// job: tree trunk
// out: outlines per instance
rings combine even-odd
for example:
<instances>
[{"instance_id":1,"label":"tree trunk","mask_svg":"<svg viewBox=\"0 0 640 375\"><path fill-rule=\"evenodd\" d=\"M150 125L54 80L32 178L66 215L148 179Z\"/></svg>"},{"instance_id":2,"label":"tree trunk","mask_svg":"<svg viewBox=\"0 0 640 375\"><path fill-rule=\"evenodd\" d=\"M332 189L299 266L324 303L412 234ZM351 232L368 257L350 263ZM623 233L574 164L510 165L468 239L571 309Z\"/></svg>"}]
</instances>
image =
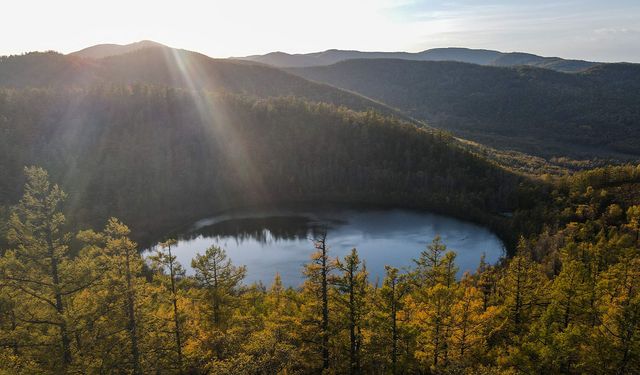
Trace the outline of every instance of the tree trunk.
<instances>
[{"instance_id":1,"label":"tree trunk","mask_svg":"<svg viewBox=\"0 0 640 375\"><path fill-rule=\"evenodd\" d=\"M397 320L396 291L396 281L394 278L392 281L392 295L391 308L392 330L392 371L393 375L397 375L397 343L398 339Z\"/></svg>"},{"instance_id":2,"label":"tree trunk","mask_svg":"<svg viewBox=\"0 0 640 375\"><path fill-rule=\"evenodd\" d=\"M130 255L128 250L126 250L126 271L127 293L127 304L128 328L131 344L131 350L133 362L133 371L134 375L141 375L142 373L140 362L140 357L138 344L137 327L135 315L135 293L133 289L132 277L130 267Z\"/></svg>"},{"instance_id":3,"label":"tree trunk","mask_svg":"<svg viewBox=\"0 0 640 375\"><path fill-rule=\"evenodd\" d=\"M328 295L327 275L328 271L327 256L326 241L326 237L324 234L320 241L322 256L321 263L322 267L321 276L322 312L322 352L323 370L329 369L329 347L328 342L329 336Z\"/></svg>"},{"instance_id":4,"label":"tree trunk","mask_svg":"<svg viewBox=\"0 0 640 375\"><path fill-rule=\"evenodd\" d=\"M47 229L47 241L50 259L51 274L55 301L55 306L58 316L61 320L59 324L60 337L63 353L63 364L65 368L72 362L72 358L70 346L71 342L69 337L64 315L65 310L62 298L58 269L58 264L52 238L52 232L50 228Z\"/></svg>"},{"instance_id":5,"label":"tree trunk","mask_svg":"<svg viewBox=\"0 0 640 375\"><path fill-rule=\"evenodd\" d=\"M180 330L178 310L177 303L177 297L175 283L175 276L173 266L173 259L171 251L171 246L168 247L170 276L172 298L174 314L175 334L176 344L178 359L178 363L179 373L182 374L183 372L183 368L181 334Z\"/></svg>"}]
</instances>

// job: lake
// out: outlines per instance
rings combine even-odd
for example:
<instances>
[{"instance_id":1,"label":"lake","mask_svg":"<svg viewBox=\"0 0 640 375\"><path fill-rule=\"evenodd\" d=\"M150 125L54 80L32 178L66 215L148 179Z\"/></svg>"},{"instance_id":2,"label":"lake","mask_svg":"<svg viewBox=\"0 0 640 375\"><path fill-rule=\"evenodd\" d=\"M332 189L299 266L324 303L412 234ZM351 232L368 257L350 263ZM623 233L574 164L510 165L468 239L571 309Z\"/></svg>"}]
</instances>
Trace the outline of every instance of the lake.
<instances>
[{"instance_id":1,"label":"lake","mask_svg":"<svg viewBox=\"0 0 640 375\"><path fill-rule=\"evenodd\" d=\"M303 280L302 269L314 250L311 239L326 228L330 256L343 258L354 246L367 265L371 283L384 277L384 266L389 265L400 268L410 266L436 235L440 235L447 247L457 253L456 263L459 268L459 277L465 271L475 271L483 252L488 263L495 263L504 254L504 246L497 236L484 227L452 218L425 212L399 209L386 210L372 209L347 209L333 208L317 210L291 209L283 210L241 210L201 220L177 236L178 242L172 249L178 260L191 275L190 262L197 252L202 254L212 243L224 248L234 264L247 266L246 284L259 280L270 286L276 272L280 273L284 284L290 286L299 286Z\"/></svg>"}]
</instances>

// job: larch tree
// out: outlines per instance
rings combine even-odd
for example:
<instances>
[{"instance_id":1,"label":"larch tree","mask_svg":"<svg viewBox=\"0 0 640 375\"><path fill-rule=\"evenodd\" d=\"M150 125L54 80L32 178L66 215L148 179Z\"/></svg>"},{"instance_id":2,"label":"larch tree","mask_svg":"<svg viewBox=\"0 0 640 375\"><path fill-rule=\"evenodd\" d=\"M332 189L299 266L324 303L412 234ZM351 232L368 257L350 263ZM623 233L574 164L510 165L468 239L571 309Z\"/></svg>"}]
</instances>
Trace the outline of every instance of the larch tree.
<instances>
[{"instance_id":1,"label":"larch tree","mask_svg":"<svg viewBox=\"0 0 640 375\"><path fill-rule=\"evenodd\" d=\"M406 372L406 351L402 350L404 340L407 340L407 333L404 327L406 323L403 319L405 304L405 297L410 290L406 274L400 274L397 268L385 265L385 275L381 287L374 290L371 312L372 318L372 334L371 345L375 345L380 352L375 360L380 363L378 367L384 368L386 373L396 374Z\"/></svg>"},{"instance_id":2,"label":"larch tree","mask_svg":"<svg viewBox=\"0 0 640 375\"><path fill-rule=\"evenodd\" d=\"M338 294L337 298L344 312L344 314L341 320L346 321L349 333L349 374L360 374L362 370L361 357L363 342L364 317L367 311L368 299L367 301L368 283L368 274L365 266L361 261L355 248L346 256L343 261L337 259L334 266L336 270L342 272L331 279L332 284L337 287Z\"/></svg>"},{"instance_id":3,"label":"larch tree","mask_svg":"<svg viewBox=\"0 0 640 375\"><path fill-rule=\"evenodd\" d=\"M172 247L178 243L175 239L170 239L160 243L158 248L156 254L151 257L152 261L158 269L160 277L165 276L168 280L167 286L170 297L172 313L173 327L173 334L175 342L175 350L177 358L177 367L180 374L184 373L183 343L184 339L183 335L182 320L182 314L179 308L178 301L178 293L179 295L178 285L179 281L184 278L185 272L181 264L177 261L177 257L172 252Z\"/></svg>"},{"instance_id":4,"label":"larch tree","mask_svg":"<svg viewBox=\"0 0 640 375\"><path fill-rule=\"evenodd\" d=\"M329 279L331 274L334 269L334 263L329 257L329 250L326 239L326 230L317 237L313 239L313 244L316 250L311 256L311 261L305 265L304 274L306 277L303 287L303 291L305 298L306 311L309 316L305 319L307 324L311 326L312 336L311 340L313 344L318 346L318 350L321 360L321 370L328 370L330 366L329 347L330 330L329 323L329 300L330 290Z\"/></svg>"},{"instance_id":5,"label":"larch tree","mask_svg":"<svg viewBox=\"0 0 640 375\"><path fill-rule=\"evenodd\" d=\"M508 309L508 313L511 325L511 331L515 338L519 338L526 330L528 323L532 322L534 318L538 317L546 304L545 296L548 289L548 282L540 269L540 265L534 262L526 251L526 242L521 238L519 246L519 252L509 262L499 283L500 292L502 297L504 306Z\"/></svg>"},{"instance_id":6,"label":"larch tree","mask_svg":"<svg viewBox=\"0 0 640 375\"><path fill-rule=\"evenodd\" d=\"M99 355L103 361L109 352L113 352L119 357L113 360L121 363L125 357L130 366L130 371L135 375L142 374L142 356L140 348L140 333L139 322L141 318L139 309L140 289L145 285L145 280L141 280L144 260L138 251L137 244L129 238L130 230L126 225L114 218L110 218L102 232L95 232L91 230L83 231L78 234L78 239L85 244L85 250L93 254L103 274L99 284L94 286L89 297L94 299L97 305L97 312L110 318L110 323L103 333L97 333L97 339L101 342L108 342L113 339L117 340L111 345L128 348L128 353L121 353L114 349L105 348ZM120 339L118 333L122 331L126 332L126 339ZM95 330L97 323L87 323Z\"/></svg>"},{"instance_id":7,"label":"larch tree","mask_svg":"<svg viewBox=\"0 0 640 375\"><path fill-rule=\"evenodd\" d=\"M592 364L592 368L600 368L615 374L628 374L640 372L640 286L637 282L640 278L640 258L629 256L607 270L598 286L600 318L598 324L594 327L593 340L595 357L598 361Z\"/></svg>"},{"instance_id":8,"label":"larch tree","mask_svg":"<svg viewBox=\"0 0 640 375\"><path fill-rule=\"evenodd\" d=\"M442 242L440 237L436 236L415 262L417 266L414 272L413 277L416 286L413 318L416 326L421 331L418 337L419 347L416 354L428 371L438 371L448 365L449 359L451 328L452 330L451 310L455 300L457 286L455 278L457 271L455 264L455 252L447 251L447 247Z\"/></svg>"},{"instance_id":9,"label":"larch tree","mask_svg":"<svg viewBox=\"0 0 640 375\"><path fill-rule=\"evenodd\" d=\"M483 292L475 286L471 276L466 274L460 282L456 294L455 301L451 308L451 326L450 333L451 353L450 358L460 366L472 368L477 358L482 358L487 350L487 343L500 323L501 308L494 306L485 307Z\"/></svg>"},{"instance_id":10,"label":"larch tree","mask_svg":"<svg viewBox=\"0 0 640 375\"><path fill-rule=\"evenodd\" d=\"M61 206L67 196L58 185L52 185L49 181L47 172L38 167L29 167L25 169L26 182L22 199L13 209L8 224L8 238L12 248L5 253L1 261L1 283L15 291L15 301L19 302L14 310L16 326L23 326L25 334L16 345L18 349L22 346L41 349L35 355L47 371L65 371L72 365L74 348L72 339L75 332L68 309L71 300L81 291L87 288L92 282L88 269L92 267L88 259L71 259L69 247L70 234L64 232L65 217L61 211Z\"/></svg>"},{"instance_id":11,"label":"larch tree","mask_svg":"<svg viewBox=\"0 0 640 375\"><path fill-rule=\"evenodd\" d=\"M223 249L217 246L213 245L206 250L204 254L197 254L192 261L191 266L195 272L195 278L197 282L206 292L207 301L210 303L212 312L212 319L214 327L219 330L223 329L226 322L229 318L229 311L235 304L233 301L237 296L239 286L246 274L246 267L242 266L238 267L233 265Z\"/></svg>"}]
</instances>

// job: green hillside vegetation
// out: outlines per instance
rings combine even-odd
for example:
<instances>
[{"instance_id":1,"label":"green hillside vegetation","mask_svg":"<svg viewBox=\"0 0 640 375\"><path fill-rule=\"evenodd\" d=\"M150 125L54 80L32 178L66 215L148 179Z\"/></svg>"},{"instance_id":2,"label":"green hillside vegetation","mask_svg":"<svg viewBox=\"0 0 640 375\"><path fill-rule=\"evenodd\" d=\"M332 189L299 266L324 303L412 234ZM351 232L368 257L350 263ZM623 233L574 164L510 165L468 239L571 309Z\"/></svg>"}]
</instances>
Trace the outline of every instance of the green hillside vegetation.
<instances>
[{"instance_id":1,"label":"green hillside vegetation","mask_svg":"<svg viewBox=\"0 0 640 375\"><path fill-rule=\"evenodd\" d=\"M568 74L530 67L502 68L451 62L428 62L378 59L374 60L351 60L324 67L301 68L288 70L306 78L354 91L383 102L433 126L450 131L459 136L502 149L511 149L548 158L554 157L636 159L640 156L640 66L633 64L609 64L597 66L582 73Z\"/></svg>"},{"instance_id":2,"label":"green hillside vegetation","mask_svg":"<svg viewBox=\"0 0 640 375\"><path fill-rule=\"evenodd\" d=\"M11 88L89 88L95 85L117 85L144 84L196 90L242 94L258 98L286 96L295 96L313 101L330 103L339 106L344 106L360 111L371 109L390 115L405 117L384 105L358 95L324 84L314 83L278 69L261 64L223 59L213 59L198 53L158 46L139 49L125 54L99 59L82 58L75 55L64 55L54 52L35 52L22 55L0 57L0 87Z\"/></svg>"},{"instance_id":3,"label":"green hillside vegetation","mask_svg":"<svg viewBox=\"0 0 640 375\"><path fill-rule=\"evenodd\" d=\"M277 274L270 285L242 283L247 269L230 261L223 249L214 246L200 251L191 264L196 273L188 277L172 252L173 240L162 243L155 255L144 261L127 227L115 218L109 219L102 230L67 231L62 211L67 195L38 167L25 168L26 182L22 198L12 206L10 218L3 223L9 244L0 250L0 371L7 374L127 373L200 374L309 374L325 373L426 374L579 374L631 374L640 372L640 206L629 204L628 198L637 202L640 165L598 169L554 182L552 203L541 222L557 223L534 236L520 239L515 255L494 266L481 261L476 272L456 280L455 253L437 237L428 245L408 271L387 267L385 279L373 285L356 249L342 259L332 258L331 239L319 234L313 244L316 251L304 267L305 281L299 288L284 288ZM635 184L635 198L620 193L627 184Z\"/></svg>"},{"instance_id":4,"label":"green hillside vegetation","mask_svg":"<svg viewBox=\"0 0 640 375\"><path fill-rule=\"evenodd\" d=\"M492 50L461 48L449 47L447 48L436 48L414 53L406 52L368 52L349 50L339 50L333 49L321 52L301 54L290 54L282 52L274 52L263 55L256 55L239 58L240 59L259 62L282 68L322 66L334 64L343 61L355 59L397 59L419 61L453 61L493 66L517 66L522 65L533 66L565 72L582 72L601 63L579 60L564 59L557 57L545 57L527 53L515 52L508 53ZM84 52L80 51L75 54Z\"/></svg>"},{"instance_id":5,"label":"green hillside vegetation","mask_svg":"<svg viewBox=\"0 0 640 375\"><path fill-rule=\"evenodd\" d=\"M98 60L43 52L0 58L0 374L489 374L640 374L640 164L596 167L602 160L578 162L561 157L546 159L484 146L414 122L380 102L257 63L215 60L195 53L158 46ZM637 158L640 80L637 65L606 64L575 75L534 68L501 68L449 62L438 63L389 60L353 60L326 67L295 70L300 74L365 94L433 124L491 145L527 150L545 156L573 155ZM174 241L166 236L176 227L225 210L249 206L320 205L327 203L424 209L484 224L503 239L509 251L496 265L481 261L476 271L457 280L456 253L436 236L408 269L387 268L384 280L372 281L356 248L342 260L332 256L332 239L318 230L309 247L315 251L301 270L306 278L301 286L285 288L279 277L250 285L244 282L246 267L232 263L221 247L202 248L191 262L192 276L176 261ZM153 255L144 259L142 251L161 239Z\"/></svg>"},{"instance_id":6,"label":"green hillside vegetation","mask_svg":"<svg viewBox=\"0 0 640 375\"><path fill-rule=\"evenodd\" d=\"M67 212L72 222L95 226L114 214L131 225L139 239L147 239L202 216L241 206L304 202L335 202L424 208L504 228L506 218L499 216L521 204L518 191L525 180L465 150L450 136L371 112L355 112L342 108L290 98L258 100L238 95L197 93L164 87L111 85L87 89L29 89L0 91L0 171L0 196L5 206L19 198L23 165L44 166L71 196Z\"/></svg>"}]
</instances>

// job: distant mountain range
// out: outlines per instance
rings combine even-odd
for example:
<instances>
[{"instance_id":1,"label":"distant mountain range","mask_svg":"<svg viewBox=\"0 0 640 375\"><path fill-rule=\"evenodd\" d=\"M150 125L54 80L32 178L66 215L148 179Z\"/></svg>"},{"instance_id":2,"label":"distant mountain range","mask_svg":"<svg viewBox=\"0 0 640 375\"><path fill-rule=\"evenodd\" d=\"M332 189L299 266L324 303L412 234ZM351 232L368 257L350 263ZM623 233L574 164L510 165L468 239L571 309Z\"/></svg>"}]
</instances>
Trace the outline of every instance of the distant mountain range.
<instances>
[{"instance_id":1,"label":"distant mountain range","mask_svg":"<svg viewBox=\"0 0 640 375\"><path fill-rule=\"evenodd\" d=\"M392 58L397 54L332 51L311 55L329 65L292 68L279 68L256 61L211 58L195 52L170 48L150 40L127 45L99 45L66 55L53 52L0 57L0 88L48 87L86 88L98 85L140 84L184 89L241 94L257 98L292 96L346 107L358 111L372 110L453 132L456 136L506 150L515 150L544 157L567 156L578 158L599 158L640 159L640 64L599 64L558 59L536 67L520 65L528 54L503 54L493 50L443 49L424 51L421 55L438 61L420 61ZM332 63L337 56L358 58ZM464 57L468 62L449 61ZM418 54L399 53L414 58ZM503 67L509 61L517 66ZM572 65L572 74L557 71L569 71Z\"/></svg>"},{"instance_id":2,"label":"distant mountain range","mask_svg":"<svg viewBox=\"0 0 640 375\"><path fill-rule=\"evenodd\" d=\"M504 149L512 149L547 157L565 155L588 158L593 156L638 158L640 154L640 64L619 63L598 65L584 72L570 74L532 67L503 68L456 62L411 61L388 59L357 59L319 67L295 68L287 70L310 80L325 83L364 95L389 105L436 128L446 129L462 137Z\"/></svg>"},{"instance_id":3,"label":"distant mountain range","mask_svg":"<svg viewBox=\"0 0 640 375\"><path fill-rule=\"evenodd\" d=\"M354 59L395 59L425 61L456 61L483 65L507 67L521 65L533 66L565 72L581 72L600 63L580 60L570 60L557 57L544 57L528 53L514 52L506 53L492 50L460 48L435 48L416 53L402 52L367 52L333 49L322 52L303 54L289 54L281 52L275 52L263 55L256 55L238 58L240 59L259 62L279 67L306 67L330 65L343 61Z\"/></svg>"},{"instance_id":4,"label":"distant mountain range","mask_svg":"<svg viewBox=\"0 0 640 375\"><path fill-rule=\"evenodd\" d=\"M168 47L163 44L148 40L144 40L126 45L114 44L101 44L88 47L70 54L70 55L79 57L97 59L130 53L142 49L152 47Z\"/></svg>"},{"instance_id":5,"label":"distant mountain range","mask_svg":"<svg viewBox=\"0 0 640 375\"><path fill-rule=\"evenodd\" d=\"M35 52L22 55L0 57L0 87L16 88L37 87L87 87L107 84L143 84L195 90L241 94L259 98L293 96L317 102L324 102L360 111L372 109L385 114L407 119L409 118L383 104L350 92L325 84L313 82L277 68L253 62L225 59L214 59L196 52L174 49L151 42L141 42L133 45L120 46L110 45L100 45L67 55L51 52ZM81 57L85 55L102 56L108 53L116 54L98 59Z\"/></svg>"},{"instance_id":6,"label":"distant mountain range","mask_svg":"<svg viewBox=\"0 0 640 375\"><path fill-rule=\"evenodd\" d=\"M307 67L331 65L343 61L354 59L396 59L420 61L453 61L470 63L482 65L507 67L522 65L532 66L564 72L582 72L601 63L579 60L574 60L555 57L545 57L527 53L517 52L511 52L507 53L493 50L461 48L451 48L435 48L416 53L404 52L364 52L360 51L331 49L326 51L306 54L290 54L282 52L273 52L268 54L234 58L233 59L257 62L281 68ZM119 55L150 47L167 47L154 41L145 40L138 42L124 45L114 44L101 44L93 46L71 53L70 55L79 57L97 59Z\"/></svg>"}]
</instances>

